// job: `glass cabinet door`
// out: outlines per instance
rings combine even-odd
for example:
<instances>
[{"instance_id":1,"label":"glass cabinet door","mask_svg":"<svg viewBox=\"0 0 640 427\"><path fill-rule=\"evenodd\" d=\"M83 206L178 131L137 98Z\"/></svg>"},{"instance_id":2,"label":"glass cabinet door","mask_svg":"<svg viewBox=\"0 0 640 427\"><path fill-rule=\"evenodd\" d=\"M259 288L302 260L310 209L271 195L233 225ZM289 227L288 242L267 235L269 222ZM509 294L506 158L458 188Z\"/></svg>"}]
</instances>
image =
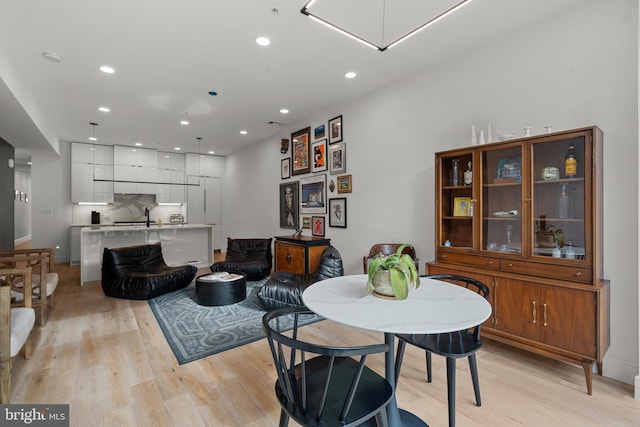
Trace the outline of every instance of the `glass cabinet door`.
<instances>
[{"instance_id":1,"label":"glass cabinet door","mask_svg":"<svg viewBox=\"0 0 640 427\"><path fill-rule=\"evenodd\" d=\"M523 253L524 232L523 227L523 209L522 204L523 196L522 179L524 174L522 145L516 144L498 149L488 149L480 152L481 160L481 181L482 201L481 211L482 219L481 242L481 251L491 251L517 255Z\"/></svg>"},{"instance_id":2,"label":"glass cabinet door","mask_svg":"<svg viewBox=\"0 0 640 427\"><path fill-rule=\"evenodd\" d=\"M531 144L532 156L533 185L532 196L533 234L531 252L533 256L585 260L586 235L585 200L585 182L589 180L585 175L585 170L589 170L585 157L585 138L582 134L572 138L535 143Z\"/></svg>"},{"instance_id":3,"label":"glass cabinet door","mask_svg":"<svg viewBox=\"0 0 640 427\"><path fill-rule=\"evenodd\" d=\"M436 186L441 190L439 212L441 228L438 238L439 247L467 249L473 250L474 233L473 222L475 203L473 188L475 174L473 170L473 153L470 149L468 152L459 152L454 155L440 157L439 172L440 183Z\"/></svg>"}]
</instances>

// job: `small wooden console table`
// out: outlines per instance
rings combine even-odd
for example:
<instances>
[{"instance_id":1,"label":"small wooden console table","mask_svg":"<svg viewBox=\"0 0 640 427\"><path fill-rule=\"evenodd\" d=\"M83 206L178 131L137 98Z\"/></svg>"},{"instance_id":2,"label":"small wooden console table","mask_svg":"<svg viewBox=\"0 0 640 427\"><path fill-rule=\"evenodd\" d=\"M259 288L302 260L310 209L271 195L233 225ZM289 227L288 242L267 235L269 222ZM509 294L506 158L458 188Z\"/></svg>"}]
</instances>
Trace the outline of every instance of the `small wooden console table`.
<instances>
[{"instance_id":1,"label":"small wooden console table","mask_svg":"<svg viewBox=\"0 0 640 427\"><path fill-rule=\"evenodd\" d=\"M306 236L275 236L275 271L285 271L297 274L308 274L313 272L318 265L322 253L330 244L330 239Z\"/></svg>"}]
</instances>

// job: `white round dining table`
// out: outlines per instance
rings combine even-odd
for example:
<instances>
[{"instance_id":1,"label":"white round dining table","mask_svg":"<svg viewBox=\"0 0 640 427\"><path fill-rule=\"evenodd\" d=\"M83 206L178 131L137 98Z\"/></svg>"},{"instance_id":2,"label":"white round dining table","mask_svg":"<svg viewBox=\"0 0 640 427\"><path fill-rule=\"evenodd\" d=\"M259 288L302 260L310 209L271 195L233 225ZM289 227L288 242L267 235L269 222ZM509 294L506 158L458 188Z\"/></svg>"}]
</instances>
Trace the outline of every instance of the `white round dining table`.
<instances>
[{"instance_id":1,"label":"white round dining table","mask_svg":"<svg viewBox=\"0 0 640 427\"><path fill-rule=\"evenodd\" d=\"M367 275L362 274L337 277L317 282L306 289L302 296L304 304L315 313L325 318L348 326L382 332L389 347L385 357L385 376L395 390L394 348L395 334L429 334L449 332L465 329L481 324L491 315L491 307L488 301L478 294L460 286L438 280L422 278L419 288L410 290L407 300L383 298L367 292ZM398 409L394 392L394 397L386 410L390 427L403 426L427 426L425 422L413 414Z\"/></svg>"}]
</instances>

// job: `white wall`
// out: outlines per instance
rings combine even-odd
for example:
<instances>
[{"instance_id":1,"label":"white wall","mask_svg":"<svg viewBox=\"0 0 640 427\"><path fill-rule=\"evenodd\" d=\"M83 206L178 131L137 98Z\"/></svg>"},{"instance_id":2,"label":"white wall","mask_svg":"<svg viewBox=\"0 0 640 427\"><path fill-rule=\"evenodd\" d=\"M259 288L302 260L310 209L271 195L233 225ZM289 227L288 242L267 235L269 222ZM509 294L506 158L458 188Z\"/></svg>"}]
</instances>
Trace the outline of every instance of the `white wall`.
<instances>
[{"instance_id":1,"label":"white wall","mask_svg":"<svg viewBox=\"0 0 640 427\"><path fill-rule=\"evenodd\" d=\"M327 235L343 255L346 274L361 273L361 258L374 242L393 241L413 243L423 263L434 258L434 152L469 145L471 124L484 128L491 122L494 134L507 129L520 131L525 126L533 126L533 134L544 132L544 125L552 125L557 130L597 125L604 131L604 231L605 277L611 280L611 346L604 360L604 375L632 384L638 372L638 322L630 319L638 319L638 268L631 260L638 260L638 70L638 6L636 0L596 1L587 1L579 8L524 29L427 71L423 74L377 92L351 105L343 105L282 130L282 138L306 126L316 127L339 114L343 114L344 136L347 147L347 173L353 175L353 193L347 195L348 229L327 228ZM280 177L279 139L275 139L227 157L223 236L234 237L283 235L292 231L278 228L278 188ZM418 38L405 43L420 43Z\"/></svg>"}]
</instances>

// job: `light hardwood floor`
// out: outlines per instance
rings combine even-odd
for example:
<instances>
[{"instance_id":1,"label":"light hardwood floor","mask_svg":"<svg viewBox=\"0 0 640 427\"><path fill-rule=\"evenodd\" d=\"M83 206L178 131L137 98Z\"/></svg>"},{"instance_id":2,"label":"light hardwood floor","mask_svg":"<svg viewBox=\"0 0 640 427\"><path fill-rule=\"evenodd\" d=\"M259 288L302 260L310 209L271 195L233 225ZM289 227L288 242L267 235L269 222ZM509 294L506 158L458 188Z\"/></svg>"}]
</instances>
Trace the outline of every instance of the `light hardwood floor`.
<instances>
[{"instance_id":1,"label":"light hardwood floor","mask_svg":"<svg viewBox=\"0 0 640 427\"><path fill-rule=\"evenodd\" d=\"M49 323L43 328L36 326L33 343L34 354L30 360L15 358L11 403L70 404L71 426L177 426L278 426L279 410L273 391L275 375L267 342L263 340L181 366L176 361L146 301L119 300L105 297L98 281L79 286L79 268L61 264L56 266L61 280L56 296L56 308L49 313ZM598 376L594 377L593 396L588 396L581 368L487 342L478 355L479 374L483 406L475 407L467 360L458 361L457 396L457 426L640 426L640 401L634 400L631 386ZM444 359L434 355L434 380L430 385L424 381L424 353L408 347L397 393L399 406L420 416L432 427L447 426L446 374ZM380 334L343 327L327 320L305 327L306 332L336 344L378 342L383 338ZM369 364L382 373L383 358L372 358Z\"/></svg>"}]
</instances>

